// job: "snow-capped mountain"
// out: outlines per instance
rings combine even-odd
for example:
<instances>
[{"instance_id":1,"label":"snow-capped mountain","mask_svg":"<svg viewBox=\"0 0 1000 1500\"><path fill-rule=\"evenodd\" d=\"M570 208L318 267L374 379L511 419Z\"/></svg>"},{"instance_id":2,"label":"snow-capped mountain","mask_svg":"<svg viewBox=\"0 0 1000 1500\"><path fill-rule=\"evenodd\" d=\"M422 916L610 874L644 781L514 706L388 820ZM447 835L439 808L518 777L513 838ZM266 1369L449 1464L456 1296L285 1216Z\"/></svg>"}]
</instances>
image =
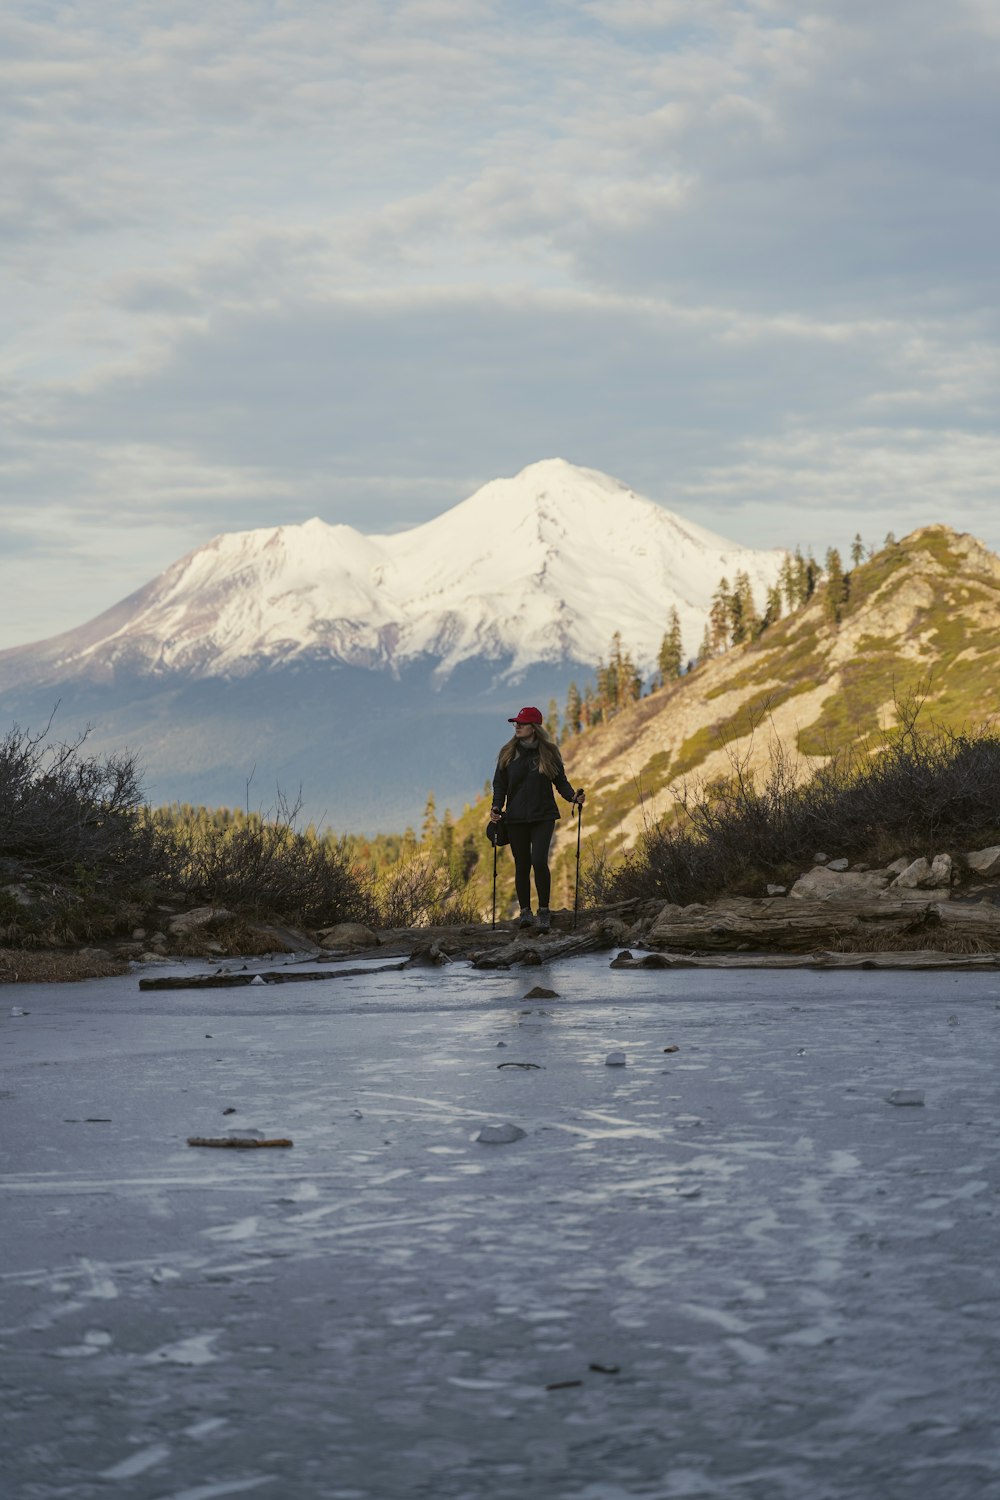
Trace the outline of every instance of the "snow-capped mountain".
<instances>
[{"instance_id":1,"label":"snow-capped mountain","mask_svg":"<svg viewBox=\"0 0 1000 1500\"><path fill-rule=\"evenodd\" d=\"M363 668L398 669L416 659L433 660L438 682L470 659L486 659L507 677L519 676L532 662L597 664L616 629L641 667L652 669L671 605L679 610L687 651L696 650L719 577L746 570L759 600L778 574L783 553L742 548L672 513L604 474L555 459L531 465L513 478L495 480L427 524L393 535L364 535L350 527L321 521L223 534L172 565L158 578L87 625L47 641L0 653L0 689L23 681L112 680L119 674L227 679L293 661L325 659Z\"/></svg>"},{"instance_id":2,"label":"snow-capped mountain","mask_svg":"<svg viewBox=\"0 0 1000 1500\"><path fill-rule=\"evenodd\" d=\"M511 714L524 703L562 703L572 677L583 687L617 630L639 666L652 669L672 604L678 608L689 654L697 649L718 578L747 571L760 604L784 554L740 548L671 513L603 474L552 459L490 484L425 525L395 535L371 535L321 521L222 535L178 561L145 587L75 631L0 653L0 715L36 729L45 725L58 703L54 733L66 738L91 726L88 744L94 752L136 751L151 803L179 800L216 805L270 805L276 789L303 789L306 814L361 833L418 825L428 791L457 810L490 775Z\"/></svg>"}]
</instances>

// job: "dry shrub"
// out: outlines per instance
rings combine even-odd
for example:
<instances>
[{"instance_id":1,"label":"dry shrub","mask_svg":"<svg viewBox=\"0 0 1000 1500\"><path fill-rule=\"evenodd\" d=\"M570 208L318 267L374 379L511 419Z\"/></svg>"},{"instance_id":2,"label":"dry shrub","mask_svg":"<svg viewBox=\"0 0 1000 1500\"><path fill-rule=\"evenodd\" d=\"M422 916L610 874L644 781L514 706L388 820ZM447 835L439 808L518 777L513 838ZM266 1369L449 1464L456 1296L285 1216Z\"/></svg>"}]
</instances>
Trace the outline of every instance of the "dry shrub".
<instances>
[{"instance_id":1,"label":"dry shrub","mask_svg":"<svg viewBox=\"0 0 1000 1500\"><path fill-rule=\"evenodd\" d=\"M45 951L26 951L22 949L0 948L0 983L44 983L77 981L86 979L115 977L128 972L129 964L127 959L111 956L99 957L77 952Z\"/></svg>"},{"instance_id":2,"label":"dry shrub","mask_svg":"<svg viewBox=\"0 0 1000 1500\"><path fill-rule=\"evenodd\" d=\"M456 890L452 885L448 872L424 856L419 855L389 868L376 882L373 893L372 919L377 926L384 928L408 928L424 926L451 926L478 923L481 919L481 911L470 890Z\"/></svg>"},{"instance_id":3,"label":"dry shrub","mask_svg":"<svg viewBox=\"0 0 1000 1500\"><path fill-rule=\"evenodd\" d=\"M0 856L35 879L75 881L90 876L111 884L133 883L149 877L159 869L160 852L157 834L145 816L139 765L135 756L126 752L101 758L83 754L86 732L70 743L48 742L50 724L39 734L14 726L0 742Z\"/></svg>"},{"instance_id":4,"label":"dry shrub","mask_svg":"<svg viewBox=\"0 0 1000 1500\"><path fill-rule=\"evenodd\" d=\"M178 890L208 904L222 905L256 917L272 917L295 925L320 926L368 918L371 898L367 882L352 864L344 846L297 831L294 824L298 809L281 803L275 816L255 814L238 823L203 827L175 825L169 830L171 883Z\"/></svg>"},{"instance_id":5,"label":"dry shrub","mask_svg":"<svg viewBox=\"0 0 1000 1500\"><path fill-rule=\"evenodd\" d=\"M810 780L803 782L795 764L778 743L772 745L768 770L760 779L749 770L751 751L740 760L732 759L730 776L692 789L686 784L674 790L677 806L672 817L647 827L606 888L611 898L650 897L683 904L709 899L723 892L757 894L766 882L786 883L819 851L880 864L904 854L935 853L947 846L971 848L987 842L1000 826L1000 737L991 727L963 732L935 729L922 733L916 724L922 705L913 699L897 706L898 728L885 734L874 752L851 749L832 757Z\"/></svg>"}]
</instances>

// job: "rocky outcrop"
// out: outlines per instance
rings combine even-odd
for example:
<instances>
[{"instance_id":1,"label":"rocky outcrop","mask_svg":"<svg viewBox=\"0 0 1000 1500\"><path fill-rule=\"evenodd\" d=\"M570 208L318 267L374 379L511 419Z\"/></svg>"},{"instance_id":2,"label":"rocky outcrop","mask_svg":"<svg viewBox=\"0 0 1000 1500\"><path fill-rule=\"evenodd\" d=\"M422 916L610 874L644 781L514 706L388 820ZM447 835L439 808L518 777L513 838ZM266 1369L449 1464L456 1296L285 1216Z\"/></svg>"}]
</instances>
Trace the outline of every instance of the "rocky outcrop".
<instances>
[{"instance_id":1,"label":"rocky outcrop","mask_svg":"<svg viewBox=\"0 0 1000 1500\"><path fill-rule=\"evenodd\" d=\"M947 854L938 854L930 862L925 858L921 857L913 861L897 873L891 884L893 890L905 890L949 888L953 877L953 869L951 857Z\"/></svg>"},{"instance_id":2,"label":"rocky outcrop","mask_svg":"<svg viewBox=\"0 0 1000 1500\"><path fill-rule=\"evenodd\" d=\"M979 876L987 879L1000 875L1000 846L991 846L981 850L968 853L966 857L966 862L970 870Z\"/></svg>"}]
</instances>

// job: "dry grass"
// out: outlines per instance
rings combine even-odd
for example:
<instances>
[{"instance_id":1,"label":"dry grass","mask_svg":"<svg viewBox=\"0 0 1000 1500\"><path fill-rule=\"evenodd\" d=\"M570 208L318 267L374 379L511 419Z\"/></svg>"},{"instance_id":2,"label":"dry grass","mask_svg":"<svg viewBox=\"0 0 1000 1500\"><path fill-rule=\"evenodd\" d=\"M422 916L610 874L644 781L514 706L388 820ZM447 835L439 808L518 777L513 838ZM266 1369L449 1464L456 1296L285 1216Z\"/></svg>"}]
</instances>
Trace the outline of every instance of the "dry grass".
<instances>
[{"instance_id":1,"label":"dry grass","mask_svg":"<svg viewBox=\"0 0 1000 1500\"><path fill-rule=\"evenodd\" d=\"M129 960L108 955L104 957L90 956L84 953L54 950L29 950L0 948L0 983L46 983L117 977L129 971Z\"/></svg>"},{"instance_id":2,"label":"dry grass","mask_svg":"<svg viewBox=\"0 0 1000 1500\"><path fill-rule=\"evenodd\" d=\"M881 931L861 936L846 936L830 944L830 951L843 952L925 952L976 955L998 954L996 948L987 940L979 935L950 932L941 927L927 927L917 932L892 932Z\"/></svg>"}]
</instances>

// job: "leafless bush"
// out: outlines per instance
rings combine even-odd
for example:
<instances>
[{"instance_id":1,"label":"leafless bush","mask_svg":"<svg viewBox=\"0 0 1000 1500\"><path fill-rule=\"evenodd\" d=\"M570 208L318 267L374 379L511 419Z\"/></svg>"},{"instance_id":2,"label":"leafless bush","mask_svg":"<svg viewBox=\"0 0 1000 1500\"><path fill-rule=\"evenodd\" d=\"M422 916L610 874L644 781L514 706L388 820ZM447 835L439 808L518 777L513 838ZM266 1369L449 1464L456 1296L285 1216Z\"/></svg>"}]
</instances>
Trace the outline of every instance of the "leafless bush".
<instances>
[{"instance_id":1,"label":"leafless bush","mask_svg":"<svg viewBox=\"0 0 1000 1500\"><path fill-rule=\"evenodd\" d=\"M597 849L593 839L587 839L584 856L581 862L580 883L580 892L586 905L599 907L609 902L615 875L615 871L606 842Z\"/></svg>"},{"instance_id":2,"label":"leafless bush","mask_svg":"<svg viewBox=\"0 0 1000 1500\"><path fill-rule=\"evenodd\" d=\"M144 815L140 770L135 756L127 752L102 758L84 754L86 732L67 744L49 741L49 726L39 734L14 726L0 742L0 856L26 876L53 881L88 877L113 882L142 880L155 872L160 860L159 838Z\"/></svg>"},{"instance_id":3,"label":"leafless bush","mask_svg":"<svg viewBox=\"0 0 1000 1500\"><path fill-rule=\"evenodd\" d=\"M479 921L481 916L477 902L468 890L454 890L447 871L424 856L419 855L388 869L375 886L373 918L377 925L386 928L395 928L437 925L462 925Z\"/></svg>"}]
</instances>

